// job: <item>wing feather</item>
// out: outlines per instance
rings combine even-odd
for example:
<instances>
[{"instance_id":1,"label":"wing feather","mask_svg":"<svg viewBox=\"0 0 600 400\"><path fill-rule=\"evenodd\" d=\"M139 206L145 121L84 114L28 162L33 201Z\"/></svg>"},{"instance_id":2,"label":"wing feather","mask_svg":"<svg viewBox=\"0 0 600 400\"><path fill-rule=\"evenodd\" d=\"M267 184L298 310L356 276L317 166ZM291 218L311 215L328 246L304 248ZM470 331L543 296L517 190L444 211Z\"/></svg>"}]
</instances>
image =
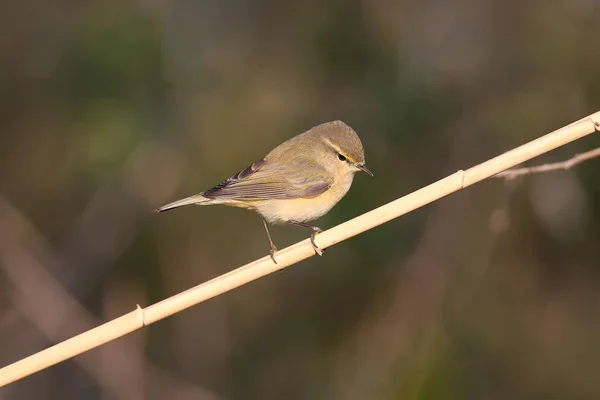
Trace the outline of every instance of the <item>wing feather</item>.
<instances>
[{"instance_id":1,"label":"wing feather","mask_svg":"<svg viewBox=\"0 0 600 400\"><path fill-rule=\"evenodd\" d=\"M317 196L328 190L333 181L333 176L326 169L306 158L300 157L286 164L270 162L264 159L258 161L202 194L205 197L213 199L252 200L312 198Z\"/></svg>"}]
</instances>

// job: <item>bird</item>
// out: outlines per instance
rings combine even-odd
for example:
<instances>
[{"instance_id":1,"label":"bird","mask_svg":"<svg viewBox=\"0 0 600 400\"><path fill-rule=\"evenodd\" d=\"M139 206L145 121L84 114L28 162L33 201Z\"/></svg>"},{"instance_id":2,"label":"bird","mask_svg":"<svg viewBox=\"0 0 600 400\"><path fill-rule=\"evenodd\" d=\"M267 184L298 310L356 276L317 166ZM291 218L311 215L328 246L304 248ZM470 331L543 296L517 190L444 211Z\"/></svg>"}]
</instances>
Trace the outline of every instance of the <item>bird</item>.
<instances>
[{"instance_id":1,"label":"bird","mask_svg":"<svg viewBox=\"0 0 600 400\"><path fill-rule=\"evenodd\" d=\"M363 146L358 134L344 122L338 120L320 124L282 143L262 158L210 189L159 207L154 211L161 212L188 205L223 205L250 209L260 214L270 246L269 253L273 262L277 264L275 257L277 250L269 231L268 224L288 224L312 230L310 241L317 256L324 253L315 243L315 236L322 232L321 228L308 223L324 215L346 195L352 184L355 173L361 171L374 176L366 164Z\"/></svg>"}]
</instances>

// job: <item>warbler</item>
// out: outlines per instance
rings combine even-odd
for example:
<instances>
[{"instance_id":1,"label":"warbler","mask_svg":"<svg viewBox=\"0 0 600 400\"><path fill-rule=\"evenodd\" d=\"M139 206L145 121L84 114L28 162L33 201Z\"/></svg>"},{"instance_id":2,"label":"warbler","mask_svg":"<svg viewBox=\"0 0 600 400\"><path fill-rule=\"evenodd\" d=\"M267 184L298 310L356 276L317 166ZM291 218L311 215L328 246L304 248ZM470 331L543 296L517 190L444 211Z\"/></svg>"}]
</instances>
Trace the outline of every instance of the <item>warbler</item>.
<instances>
[{"instance_id":1,"label":"warbler","mask_svg":"<svg viewBox=\"0 0 600 400\"><path fill-rule=\"evenodd\" d=\"M278 224L290 224L313 230L310 239L315 253L322 256L322 251L315 245L314 237L323 230L307 223L324 215L347 194L357 171L363 171L372 176L374 175L366 166L363 146L356 132L342 121L333 121L316 126L282 143L261 159L248 166L226 180L208 190L165 205L155 211L160 212L187 205L211 205L220 204L254 210L262 216L263 223L271 249L270 255L274 263L277 249L272 240L267 223Z\"/></svg>"}]
</instances>

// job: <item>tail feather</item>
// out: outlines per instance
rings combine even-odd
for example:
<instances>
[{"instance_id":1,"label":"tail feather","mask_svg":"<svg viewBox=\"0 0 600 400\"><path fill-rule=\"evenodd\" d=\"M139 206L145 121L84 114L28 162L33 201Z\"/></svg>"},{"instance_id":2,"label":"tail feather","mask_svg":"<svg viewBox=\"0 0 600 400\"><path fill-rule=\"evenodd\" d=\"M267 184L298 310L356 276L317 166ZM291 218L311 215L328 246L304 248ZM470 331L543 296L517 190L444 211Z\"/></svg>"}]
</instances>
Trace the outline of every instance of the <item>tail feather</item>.
<instances>
[{"instance_id":1,"label":"tail feather","mask_svg":"<svg viewBox=\"0 0 600 400\"><path fill-rule=\"evenodd\" d=\"M197 194L186 198L181 199L165 205L156 209L155 212L162 212L183 206L195 204L201 204L210 201L209 199L205 197L201 194Z\"/></svg>"}]
</instances>

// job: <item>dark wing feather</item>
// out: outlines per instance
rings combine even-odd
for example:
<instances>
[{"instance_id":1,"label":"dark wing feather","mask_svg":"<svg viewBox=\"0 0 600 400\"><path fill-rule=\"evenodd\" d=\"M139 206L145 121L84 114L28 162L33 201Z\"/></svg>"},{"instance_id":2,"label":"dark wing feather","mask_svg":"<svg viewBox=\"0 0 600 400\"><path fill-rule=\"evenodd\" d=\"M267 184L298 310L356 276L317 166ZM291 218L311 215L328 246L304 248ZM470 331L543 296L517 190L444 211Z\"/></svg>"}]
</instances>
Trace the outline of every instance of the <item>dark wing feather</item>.
<instances>
[{"instance_id":1,"label":"dark wing feather","mask_svg":"<svg viewBox=\"0 0 600 400\"><path fill-rule=\"evenodd\" d=\"M333 181L332 175L322 167L305 158L298 158L293 161L285 164L277 163L271 163L264 159L254 163L218 185L201 194L209 199L255 200L305 198L315 197L328 190Z\"/></svg>"}]
</instances>

